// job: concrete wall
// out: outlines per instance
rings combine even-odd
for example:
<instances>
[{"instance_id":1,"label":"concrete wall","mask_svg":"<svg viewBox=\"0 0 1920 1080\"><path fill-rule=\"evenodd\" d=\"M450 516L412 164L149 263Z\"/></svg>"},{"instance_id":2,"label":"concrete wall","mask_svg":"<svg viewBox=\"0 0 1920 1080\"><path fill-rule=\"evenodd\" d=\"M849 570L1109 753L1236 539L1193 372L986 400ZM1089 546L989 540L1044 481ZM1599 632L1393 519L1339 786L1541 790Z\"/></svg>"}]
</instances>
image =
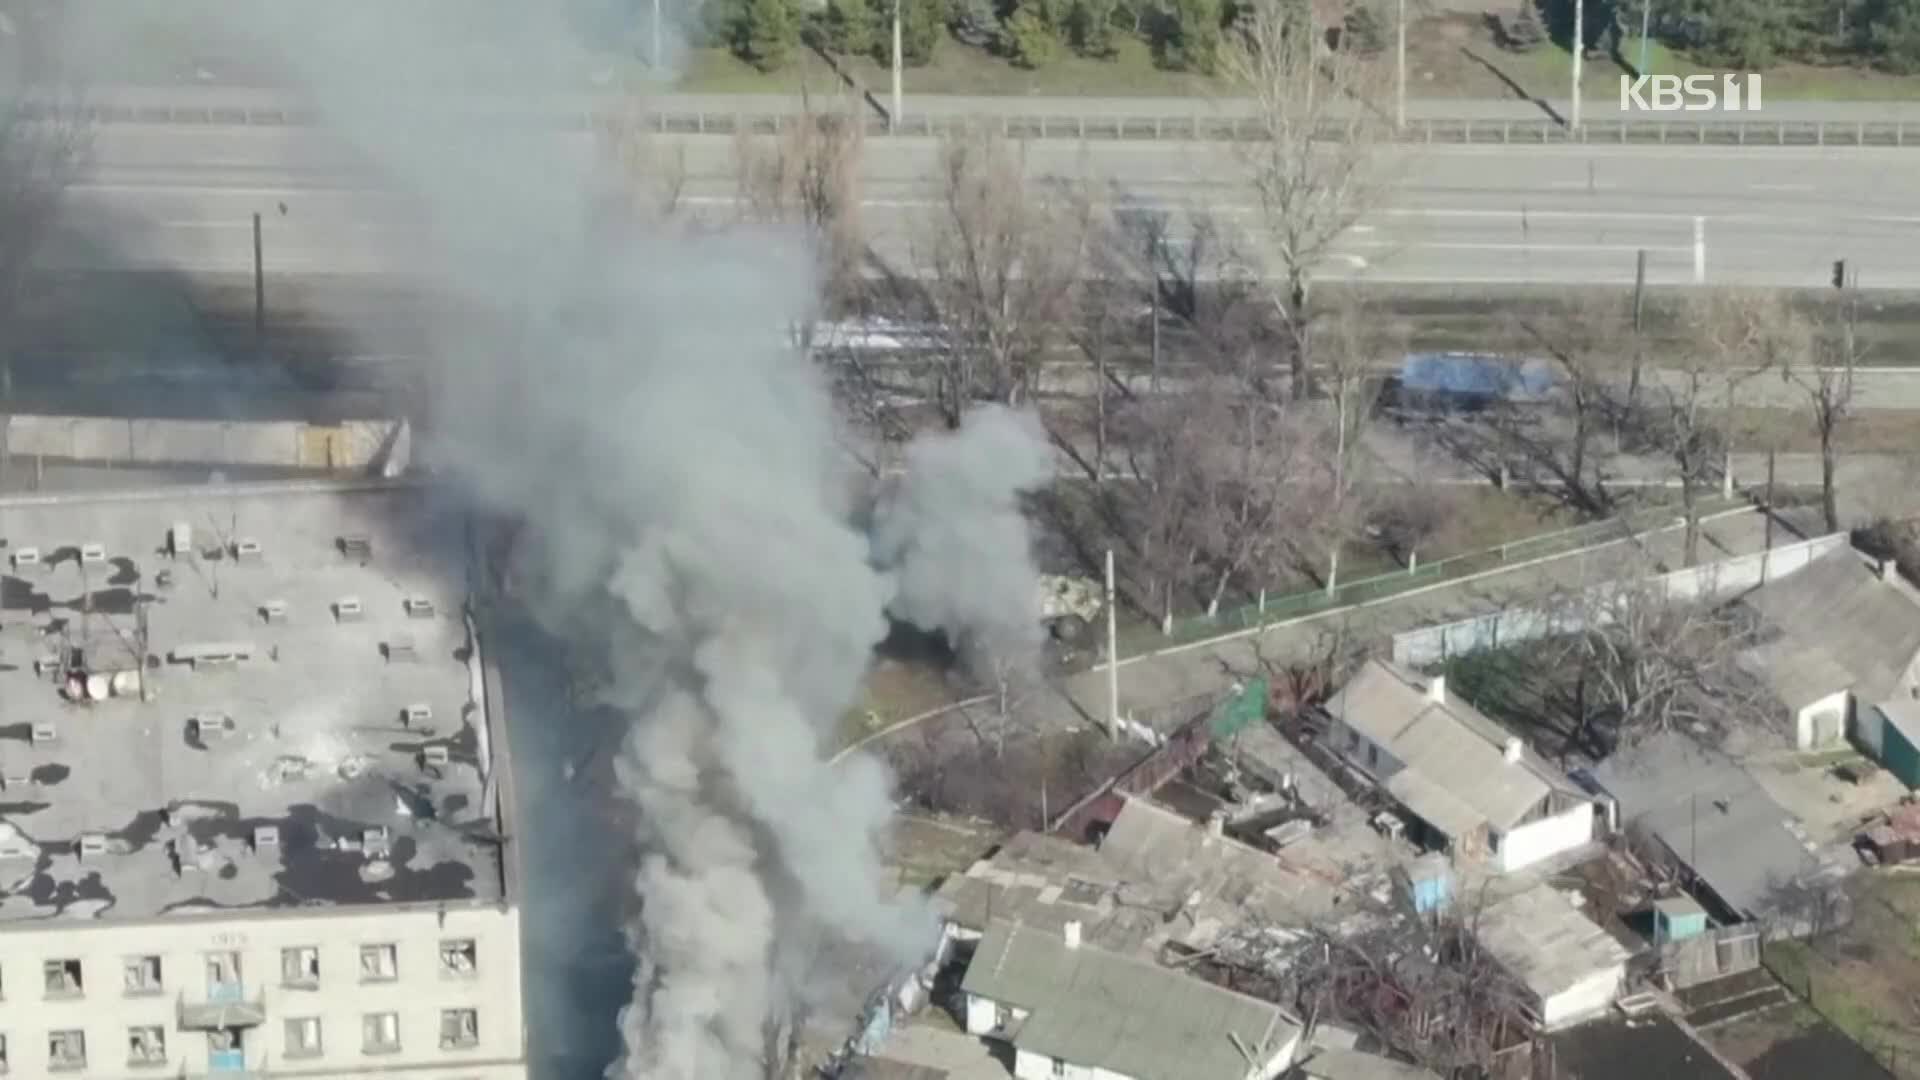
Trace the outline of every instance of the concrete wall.
<instances>
[{"instance_id":1,"label":"concrete wall","mask_svg":"<svg viewBox=\"0 0 1920 1080\"><path fill-rule=\"evenodd\" d=\"M968 1034L985 1035L995 1030L998 1025L998 1012L999 1004L991 999L969 993L966 1000L966 1022ZM1028 1015L1028 1010L1013 1007L1009 1010L1012 1019L1016 1021L1023 1019Z\"/></svg>"},{"instance_id":2,"label":"concrete wall","mask_svg":"<svg viewBox=\"0 0 1920 1080\"><path fill-rule=\"evenodd\" d=\"M1500 837L1499 863L1502 872L1514 872L1551 856L1589 842L1594 836L1594 804L1583 802L1561 813L1518 827Z\"/></svg>"},{"instance_id":3,"label":"concrete wall","mask_svg":"<svg viewBox=\"0 0 1920 1080\"><path fill-rule=\"evenodd\" d=\"M1544 999L1539 1013L1541 1024L1548 1029L1565 1027L1607 1012L1624 984L1625 966L1620 964L1589 974L1567 988Z\"/></svg>"},{"instance_id":4,"label":"concrete wall","mask_svg":"<svg viewBox=\"0 0 1920 1080\"><path fill-rule=\"evenodd\" d=\"M1823 697L1799 710L1795 716L1796 746L1802 750L1838 745L1844 738L1849 726L1847 719L1849 714L1851 697L1849 691L1842 689Z\"/></svg>"},{"instance_id":5,"label":"concrete wall","mask_svg":"<svg viewBox=\"0 0 1920 1080\"><path fill-rule=\"evenodd\" d=\"M251 912L150 922L10 923L0 927L0 1033L6 1036L10 1075L41 1078L58 1075L123 1076L131 1071L203 1076L209 1069L208 1036L179 1028L179 1007L208 1001L208 954L239 952L243 1000L262 1002L267 1020L242 1036L246 1066L256 1074L331 1077L420 1069L421 1078L526 1080L517 910L493 906L448 906L443 913L436 908L364 908L302 913ZM48 1069L49 1031L84 1030L88 1070L59 1074ZM439 1041L441 1009L476 1009L478 1045L442 1051ZM128 1070L129 1027L162 1027L166 1065ZM48 960L80 960L84 986L79 997L49 999L44 992L43 966ZM362 1017L379 1012L397 1013L400 1047L394 1052L366 1054L362 1045ZM283 985L282 949L317 948L320 975L313 989ZM386 982L362 982L358 949L379 943L396 946L397 978ZM288 1060L286 1020L310 1017L320 1019L322 1053ZM159 992L128 992L123 973L129 958L158 955L162 966ZM475 971L463 976L441 971L439 942L471 938L476 950Z\"/></svg>"},{"instance_id":6,"label":"concrete wall","mask_svg":"<svg viewBox=\"0 0 1920 1080\"><path fill-rule=\"evenodd\" d=\"M404 460L411 453L411 433L403 420L348 421L338 425L316 425L295 421L215 421L151 420L45 415L14 415L7 418L3 436L12 455L94 463L262 466L364 470L382 461L383 451L391 447Z\"/></svg>"},{"instance_id":7,"label":"concrete wall","mask_svg":"<svg viewBox=\"0 0 1920 1080\"><path fill-rule=\"evenodd\" d=\"M1404 666L1421 667L1466 653L1578 630L1582 624L1582 614L1577 605L1564 610L1516 608L1396 634L1393 639L1392 658ZM1730 595L1795 572L1816 558L1849 542L1846 534L1835 534L1651 578L1645 583L1649 590L1679 599ZM1608 583L1586 590L1588 606L1597 606L1624 587L1637 587L1638 583Z\"/></svg>"}]
</instances>

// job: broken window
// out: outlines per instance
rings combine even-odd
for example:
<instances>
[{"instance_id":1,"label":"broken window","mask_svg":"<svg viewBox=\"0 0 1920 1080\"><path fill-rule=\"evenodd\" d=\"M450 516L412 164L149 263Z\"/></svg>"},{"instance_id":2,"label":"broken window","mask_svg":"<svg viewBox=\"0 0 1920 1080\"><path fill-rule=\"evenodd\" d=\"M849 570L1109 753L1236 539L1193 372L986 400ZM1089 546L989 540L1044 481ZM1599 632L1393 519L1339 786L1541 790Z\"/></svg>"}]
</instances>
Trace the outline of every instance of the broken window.
<instances>
[{"instance_id":1,"label":"broken window","mask_svg":"<svg viewBox=\"0 0 1920 1080\"><path fill-rule=\"evenodd\" d=\"M321 1021L318 1017L298 1017L285 1020L285 1057L312 1057L322 1054Z\"/></svg>"},{"instance_id":2,"label":"broken window","mask_svg":"<svg viewBox=\"0 0 1920 1080\"><path fill-rule=\"evenodd\" d=\"M464 978L473 976L477 970L477 947L474 939L453 939L440 942L440 959L441 973L446 976Z\"/></svg>"},{"instance_id":3,"label":"broken window","mask_svg":"<svg viewBox=\"0 0 1920 1080\"><path fill-rule=\"evenodd\" d=\"M282 949L282 980L285 985L301 987L313 987L318 985L320 973L318 947L294 947Z\"/></svg>"},{"instance_id":4,"label":"broken window","mask_svg":"<svg viewBox=\"0 0 1920 1080\"><path fill-rule=\"evenodd\" d=\"M442 1010L440 1026L440 1045L442 1049L470 1048L478 1045L477 1010L463 1008Z\"/></svg>"},{"instance_id":5,"label":"broken window","mask_svg":"<svg viewBox=\"0 0 1920 1080\"><path fill-rule=\"evenodd\" d=\"M397 979L397 946L392 944L363 945L360 950L360 969L362 981L391 981Z\"/></svg>"},{"instance_id":6,"label":"broken window","mask_svg":"<svg viewBox=\"0 0 1920 1080\"><path fill-rule=\"evenodd\" d=\"M228 1002L241 1000L244 996L240 955L237 951L222 951L207 954L208 997L215 1002Z\"/></svg>"},{"instance_id":7,"label":"broken window","mask_svg":"<svg viewBox=\"0 0 1920 1080\"><path fill-rule=\"evenodd\" d=\"M124 988L128 994L145 994L158 992L162 989L161 958L157 955L129 957L124 964Z\"/></svg>"},{"instance_id":8,"label":"broken window","mask_svg":"<svg viewBox=\"0 0 1920 1080\"><path fill-rule=\"evenodd\" d=\"M400 1047L397 1012L382 1012L363 1015L363 1053L383 1053L397 1051Z\"/></svg>"},{"instance_id":9,"label":"broken window","mask_svg":"<svg viewBox=\"0 0 1920 1080\"><path fill-rule=\"evenodd\" d=\"M48 1052L49 1067L58 1070L77 1070L86 1068L86 1051L84 1031L76 1029L51 1031L49 1035Z\"/></svg>"},{"instance_id":10,"label":"broken window","mask_svg":"<svg viewBox=\"0 0 1920 1080\"><path fill-rule=\"evenodd\" d=\"M46 995L50 997L67 997L80 995L83 991L82 969L80 959L57 959L46 961L44 966Z\"/></svg>"},{"instance_id":11,"label":"broken window","mask_svg":"<svg viewBox=\"0 0 1920 1080\"><path fill-rule=\"evenodd\" d=\"M128 1029L128 1065L141 1065L164 1064L166 1060L165 1036L163 1026L136 1026Z\"/></svg>"}]
</instances>

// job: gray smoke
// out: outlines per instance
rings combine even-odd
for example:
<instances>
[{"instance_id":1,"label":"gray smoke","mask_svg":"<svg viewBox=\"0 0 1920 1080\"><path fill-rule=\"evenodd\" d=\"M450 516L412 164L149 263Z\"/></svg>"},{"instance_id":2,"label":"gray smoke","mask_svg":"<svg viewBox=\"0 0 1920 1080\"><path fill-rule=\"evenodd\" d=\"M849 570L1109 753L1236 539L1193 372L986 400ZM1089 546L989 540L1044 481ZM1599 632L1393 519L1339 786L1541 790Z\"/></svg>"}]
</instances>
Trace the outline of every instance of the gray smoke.
<instances>
[{"instance_id":1,"label":"gray smoke","mask_svg":"<svg viewBox=\"0 0 1920 1080\"><path fill-rule=\"evenodd\" d=\"M875 560L894 575L896 589L887 610L898 619L926 629L942 631L964 656L991 675L1026 665L1039 655L1044 636L1036 611L1038 578L1032 557L1028 526L1018 503L1018 494L1039 488L1052 478L1052 455L1039 420L1032 414L989 405L967 415L957 431L924 435L907 449L905 475L877 507L873 532Z\"/></svg>"},{"instance_id":2,"label":"gray smoke","mask_svg":"<svg viewBox=\"0 0 1920 1080\"><path fill-rule=\"evenodd\" d=\"M1012 492L1045 479L1046 457L1032 420L993 410L911 451L909 474L870 537L852 524L852 494L825 383L776 329L814 318L813 258L798 233L762 230L701 237L608 215L607 182L589 149L530 128L480 121L431 102L484 103L543 90L512 82L515 56L542 73L600 63L579 53L560 9L518 0L321 5L305 0L203 8L200 17L267 56L312 100L328 130L415 202L431 229L416 240L423 271L472 321L437 328L446 367L437 388L434 458L488 506L529 522L528 593L536 617L598 671L602 699L631 719L615 775L639 811L638 920L628 935L641 962L632 1002L620 1017L625 1054L608 1075L636 1080L733 1080L760 1075L763 1019L780 1011L809 960L791 943L831 936L883 946L903 961L919 960L934 941L926 910L888 898L873 850L892 809L885 770L863 756L829 768L822 754L886 628L884 610L1015 653L1035 643L1033 572Z\"/></svg>"}]
</instances>

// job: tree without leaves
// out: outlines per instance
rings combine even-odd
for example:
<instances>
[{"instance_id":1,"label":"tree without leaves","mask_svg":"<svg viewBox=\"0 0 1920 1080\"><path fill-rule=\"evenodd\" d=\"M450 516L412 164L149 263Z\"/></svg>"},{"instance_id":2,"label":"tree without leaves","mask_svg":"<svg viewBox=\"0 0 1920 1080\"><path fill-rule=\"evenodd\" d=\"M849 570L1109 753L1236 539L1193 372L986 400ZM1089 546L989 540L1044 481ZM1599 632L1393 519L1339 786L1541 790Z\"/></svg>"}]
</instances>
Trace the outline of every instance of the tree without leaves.
<instances>
[{"instance_id":1,"label":"tree without leaves","mask_svg":"<svg viewBox=\"0 0 1920 1080\"><path fill-rule=\"evenodd\" d=\"M1855 391L1855 371L1868 353L1858 334L1858 291L1848 284L1833 301L1818 328L1794 327L1793 345L1800 347L1787 355L1781 369L1782 377L1804 393L1811 421L1818 439L1821 463L1822 509L1828 532L1838 532L1841 527L1837 504L1837 438L1851 415Z\"/></svg>"},{"instance_id":2,"label":"tree without leaves","mask_svg":"<svg viewBox=\"0 0 1920 1080\"><path fill-rule=\"evenodd\" d=\"M1305 394L1312 356L1309 293L1312 278L1331 257L1333 247L1374 203L1383 187L1376 156L1391 123L1376 105L1383 99L1378 75L1363 58L1342 51L1320 57L1320 38L1308 5L1262 3L1251 9L1242 32L1224 52L1223 68L1230 83L1254 104L1253 123L1258 136L1239 147L1259 208L1252 272L1268 283L1267 299L1292 339L1289 357L1296 396Z\"/></svg>"},{"instance_id":3,"label":"tree without leaves","mask_svg":"<svg viewBox=\"0 0 1920 1080\"><path fill-rule=\"evenodd\" d=\"M864 143L859 104L850 101L838 110L816 111L804 100L802 112L772 138L744 135L737 139L735 154L742 213L753 221L790 223L805 226L818 254L821 277L828 307L837 307L858 285L866 248L860 220L860 169Z\"/></svg>"},{"instance_id":4,"label":"tree without leaves","mask_svg":"<svg viewBox=\"0 0 1920 1080\"><path fill-rule=\"evenodd\" d=\"M913 249L932 326L940 337L935 376L938 412L949 427L957 427L965 408L976 399L1018 405L1031 397L1040 363L1050 349L1064 341L1063 328L1071 316L1083 276L1091 204L1081 191L1027 183L1022 149L997 135L976 131L950 136L941 145L937 205Z\"/></svg>"}]
</instances>

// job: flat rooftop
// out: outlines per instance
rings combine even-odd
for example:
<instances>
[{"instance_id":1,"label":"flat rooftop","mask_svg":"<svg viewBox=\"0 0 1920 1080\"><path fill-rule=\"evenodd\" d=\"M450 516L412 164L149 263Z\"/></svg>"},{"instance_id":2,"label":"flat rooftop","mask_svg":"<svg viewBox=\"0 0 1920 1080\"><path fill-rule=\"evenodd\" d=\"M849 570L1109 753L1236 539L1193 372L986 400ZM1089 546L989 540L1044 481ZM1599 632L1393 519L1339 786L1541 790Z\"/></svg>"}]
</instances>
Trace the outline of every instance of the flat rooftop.
<instances>
[{"instance_id":1,"label":"flat rooftop","mask_svg":"<svg viewBox=\"0 0 1920 1080\"><path fill-rule=\"evenodd\" d=\"M0 923L54 916L136 920L215 909L502 899L500 837L486 779L494 763L480 668L465 619L467 518L451 501L417 485L309 482L0 499L0 900Z\"/></svg>"}]
</instances>

